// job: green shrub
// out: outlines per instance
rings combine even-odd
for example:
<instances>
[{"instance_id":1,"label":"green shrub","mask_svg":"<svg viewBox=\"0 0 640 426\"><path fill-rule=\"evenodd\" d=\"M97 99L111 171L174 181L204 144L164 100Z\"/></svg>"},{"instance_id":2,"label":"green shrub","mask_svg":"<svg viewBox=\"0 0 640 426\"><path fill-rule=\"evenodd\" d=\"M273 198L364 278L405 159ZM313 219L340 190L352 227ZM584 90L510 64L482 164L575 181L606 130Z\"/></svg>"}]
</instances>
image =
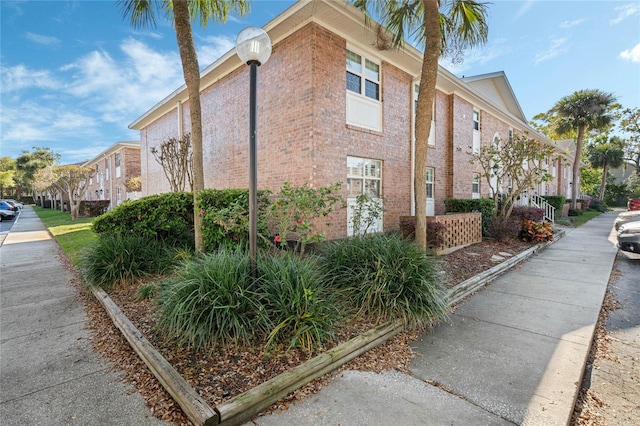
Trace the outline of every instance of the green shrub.
<instances>
[{"instance_id":1,"label":"green shrub","mask_svg":"<svg viewBox=\"0 0 640 426\"><path fill-rule=\"evenodd\" d=\"M608 211L608 207L605 201L601 201L597 199L593 198L591 202L589 208L603 213L607 211Z\"/></svg>"},{"instance_id":2,"label":"green shrub","mask_svg":"<svg viewBox=\"0 0 640 426\"><path fill-rule=\"evenodd\" d=\"M583 211L579 209L571 209L571 207L568 211L568 216L572 217L579 216L583 214Z\"/></svg>"},{"instance_id":3,"label":"green shrub","mask_svg":"<svg viewBox=\"0 0 640 426\"><path fill-rule=\"evenodd\" d=\"M371 235L328 243L323 249L323 261L333 286L344 296L345 302L357 310L357 315L369 315L382 319L400 320L409 326L419 327L434 321L446 314L447 307L443 289L437 282L438 278L433 262L415 243L408 241L397 235Z\"/></svg>"},{"instance_id":4,"label":"green shrub","mask_svg":"<svg viewBox=\"0 0 640 426\"><path fill-rule=\"evenodd\" d=\"M494 212L494 205L493 200L485 198L477 199L460 199L446 198L445 203L446 213L459 212L457 213L480 212L482 216L482 231L484 236L488 236L489 232L489 224Z\"/></svg>"},{"instance_id":5,"label":"green shrub","mask_svg":"<svg viewBox=\"0 0 640 426\"><path fill-rule=\"evenodd\" d=\"M195 257L185 262L176 272L175 276L160 283L159 303L161 312L159 322L159 328L166 336L198 349L214 349L219 344L226 346L233 343L248 342L257 335L261 335L263 331L257 328L256 313L259 308L256 302L256 295L251 288L249 256L246 252L239 250L221 251Z\"/></svg>"},{"instance_id":6,"label":"green shrub","mask_svg":"<svg viewBox=\"0 0 640 426\"><path fill-rule=\"evenodd\" d=\"M138 289L137 298L138 301L150 299L155 297L157 293L158 288L156 284L154 283L150 283L142 286Z\"/></svg>"},{"instance_id":7,"label":"green shrub","mask_svg":"<svg viewBox=\"0 0 640 426\"><path fill-rule=\"evenodd\" d=\"M557 212L561 212L566 201L566 199L564 195L546 195L541 197L544 199L555 208Z\"/></svg>"},{"instance_id":8,"label":"green shrub","mask_svg":"<svg viewBox=\"0 0 640 426\"><path fill-rule=\"evenodd\" d=\"M128 234L105 234L96 240L79 258L80 268L87 284L105 288L111 287L119 283L132 283L135 279L152 274L158 274L166 272L174 265L173 256L175 251L162 242L157 240L136 235Z\"/></svg>"},{"instance_id":9,"label":"green shrub","mask_svg":"<svg viewBox=\"0 0 640 426\"><path fill-rule=\"evenodd\" d=\"M225 189L221 190L211 189L205 189L199 193L198 206L203 217L203 231L204 247L207 252L222 248L234 250L239 247L244 247L248 245L249 227L249 197L247 189ZM269 206L269 191L258 191L258 233L264 236L268 234L265 212ZM266 238L260 241L264 246L268 246Z\"/></svg>"},{"instance_id":10,"label":"green shrub","mask_svg":"<svg viewBox=\"0 0 640 426\"><path fill-rule=\"evenodd\" d=\"M524 220L522 223L522 229L520 234L521 238L525 241L536 242L553 241L553 229L550 223L547 222L541 223L531 220Z\"/></svg>"},{"instance_id":11,"label":"green shrub","mask_svg":"<svg viewBox=\"0 0 640 426\"><path fill-rule=\"evenodd\" d=\"M258 262L259 271L258 288L261 306L261 320L268 331L267 346L282 343L288 344L289 348L298 347L308 352L320 347L333 336L332 330L341 317L336 294L328 289L327 282L318 265L318 259L313 256L301 257L284 252L276 255L262 257Z\"/></svg>"},{"instance_id":12,"label":"green shrub","mask_svg":"<svg viewBox=\"0 0 640 426\"><path fill-rule=\"evenodd\" d=\"M99 234L131 234L166 241L171 244L178 245L193 245L193 197L191 192L174 192L145 197L138 200L126 201L93 221L93 230Z\"/></svg>"}]
</instances>

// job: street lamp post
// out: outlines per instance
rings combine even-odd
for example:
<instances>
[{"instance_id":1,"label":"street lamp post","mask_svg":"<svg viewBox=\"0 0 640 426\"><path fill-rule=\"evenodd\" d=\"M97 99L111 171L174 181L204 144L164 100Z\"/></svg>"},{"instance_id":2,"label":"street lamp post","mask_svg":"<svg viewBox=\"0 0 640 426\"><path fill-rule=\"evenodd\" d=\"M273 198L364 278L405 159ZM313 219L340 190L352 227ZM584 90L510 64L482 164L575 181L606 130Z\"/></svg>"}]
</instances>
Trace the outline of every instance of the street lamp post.
<instances>
[{"instance_id":1,"label":"street lamp post","mask_svg":"<svg viewBox=\"0 0 640 426\"><path fill-rule=\"evenodd\" d=\"M247 27L238 34L236 42L236 52L240 59L250 67L249 130L249 234L250 268L252 278L257 278L257 193L257 71L258 66L265 63L270 57L272 48L270 38L264 30L254 27Z\"/></svg>"}]
</instances>

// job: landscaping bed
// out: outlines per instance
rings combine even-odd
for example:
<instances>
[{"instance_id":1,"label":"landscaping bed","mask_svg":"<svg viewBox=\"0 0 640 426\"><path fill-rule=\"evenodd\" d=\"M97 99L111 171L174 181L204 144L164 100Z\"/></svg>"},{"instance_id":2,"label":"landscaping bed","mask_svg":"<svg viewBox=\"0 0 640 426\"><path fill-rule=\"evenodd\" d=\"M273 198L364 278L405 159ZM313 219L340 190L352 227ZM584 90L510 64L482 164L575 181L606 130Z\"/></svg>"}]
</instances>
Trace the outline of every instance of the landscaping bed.
<instances>
[{"instance_id":1,"label":"landscaping bed","mask_svg":"<svg viewBox=\"0 0 640 426\"><path fill-rule=\"evenodd\" d=\"M155 305L149 300L137 301L137 287L125 286L109 290L109 295L125 314L210 406L214 406L300 364L321 352L307 353L297 349L267 353L260 347L233 347L210 354L192 351L174 342L164 340L155 330ZM99 304L87 293L85 300L96 349L120 369L124 370L126 378L142 394L153 413L158 417L177 424L191 424L180 408L163 388L131 348ZM516 240L500 241L487 240L438 258L443 283L450 287L496 265L491 258L500 252L519 253L535 245ZM404 371L413 355L409 345L418 335L414 332L403 332L382 345L367 352L340 368L373 371L393 370ZM331 375L324 375L295 392L270 408L286 408L288 404L316 392L331 380ZM340 330L336 343L321 349L326 350L378 325L371 321L361 320L356 323L350 323Z\"/></svg>"}]
</instances>

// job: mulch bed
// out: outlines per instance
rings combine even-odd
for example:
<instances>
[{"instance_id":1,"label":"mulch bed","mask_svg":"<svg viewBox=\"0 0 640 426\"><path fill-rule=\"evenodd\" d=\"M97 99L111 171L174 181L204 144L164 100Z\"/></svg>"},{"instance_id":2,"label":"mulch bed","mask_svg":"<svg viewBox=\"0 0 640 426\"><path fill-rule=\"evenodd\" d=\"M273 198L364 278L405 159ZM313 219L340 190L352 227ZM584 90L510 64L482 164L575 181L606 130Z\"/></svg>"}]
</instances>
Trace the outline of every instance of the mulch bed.
<instances>
[{"instance_id":1,"label":"mulch bed","mask_svg":"<svg viewBox=\"0 0 640 426\"><path fill-rule=\"evenodd\" d=\"M321 352L307 353L300 350L282 351L267 353L260 347L231 347L209 353L197 352L161 337L155 329L155 307L151 301L137 301L137 286L123 286L108 291L109 295L135 325L200 395L212 406L241 393L311 358ZM187 425L191 424L178 405L164 389L130 347L101 306L88 291L79 284L80 280L76 277L74 282L85 305L91 331L94 348L106 358L117 369L124 371L126 381L132 384L143 397L153 414L157 417L174 424ZM486 240L438 258L438 267L441 272L443 284L450 287L494 266L491 256L501 252L516 254L530 248L533 244L515 240L503 241ZM348 363L336 372L346 369L381 372L387 370L407 371L408 365L414 355L410 346L419 333L406 331L401 333L382 345L367 352ZM279 408L286 409L289 404L316 392L332 380L333 375L329 374L315 380L272 406L268 411ZM322 349L327 350L374 327L374 321L362 321L349 324L339 332L338 341Z\"/></svg>"}]
</instances>

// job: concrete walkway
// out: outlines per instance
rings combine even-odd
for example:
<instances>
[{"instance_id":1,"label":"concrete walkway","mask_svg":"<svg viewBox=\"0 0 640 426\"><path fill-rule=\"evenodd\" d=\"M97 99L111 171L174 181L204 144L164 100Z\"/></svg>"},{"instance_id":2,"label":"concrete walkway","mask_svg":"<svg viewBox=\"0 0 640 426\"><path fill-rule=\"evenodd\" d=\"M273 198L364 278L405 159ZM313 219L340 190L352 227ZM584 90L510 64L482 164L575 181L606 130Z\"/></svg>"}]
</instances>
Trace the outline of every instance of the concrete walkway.
<instances>
[{"instance_id":1,"label":"concrete walkway","mask_svg":"<svg viewBox=\"0 0 640 426\"><path fill-rule=\"evenodd\" d=\"M568 233L565 237L498 279L458 308L448 321L438 326L415 343L416 357L410 365L411 375L392 372L380 374L351 371L344 372L318 394L283 411L254 419L256 425L358 425L381 424L412 425L566 425L571 417L598 316L617 251L612 225L616 215L609 212Z\"/></svg>"},{"instance_id":2,"label":"concrete walkway","mask_svg":"<svg viewBox=\"0 0 640 426\"><path fill-rule=\"evenodd\" d=\"M3 426L42 425L157 425L166 424L154 418L141 397L133 387L123 384L120 373L113 372L107 363L92 350L86 325L87 319L81 303L76 297L76 289L69 283L71 276L59 259L57 246L31 207L26 205L0 248L0 422Z\"/></svg>"}]
</instances>

